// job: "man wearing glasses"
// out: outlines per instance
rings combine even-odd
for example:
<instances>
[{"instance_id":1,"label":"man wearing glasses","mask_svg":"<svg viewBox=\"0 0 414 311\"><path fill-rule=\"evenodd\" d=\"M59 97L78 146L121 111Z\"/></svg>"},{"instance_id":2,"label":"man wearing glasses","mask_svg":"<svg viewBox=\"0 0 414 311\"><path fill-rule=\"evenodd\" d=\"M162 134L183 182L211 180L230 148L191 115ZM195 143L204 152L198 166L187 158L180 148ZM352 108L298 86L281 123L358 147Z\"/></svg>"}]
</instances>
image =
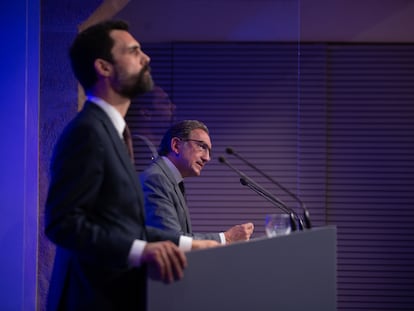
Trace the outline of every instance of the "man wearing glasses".
<instances>
[{"instance_id":1,"label":"man wearing glasses","mask_svg":"<svg viewBox=\"0 0 414 311\"><path fill-rule=\"evenodd\" d=\"M239 241L249 240L254 228L252 223L237 225L222 233L193 233L185 195L184 178L189 177L199 176L203 168L211 159L211 142L207 126L198 120L185 120L175 124L168 129L161 141L158 152L159 156L152 164L141 173L140 177L143 187L145 201L146 221L147 225L193 237L197 239L212 239L224 244Z\"/></svg>"}]
</instances>

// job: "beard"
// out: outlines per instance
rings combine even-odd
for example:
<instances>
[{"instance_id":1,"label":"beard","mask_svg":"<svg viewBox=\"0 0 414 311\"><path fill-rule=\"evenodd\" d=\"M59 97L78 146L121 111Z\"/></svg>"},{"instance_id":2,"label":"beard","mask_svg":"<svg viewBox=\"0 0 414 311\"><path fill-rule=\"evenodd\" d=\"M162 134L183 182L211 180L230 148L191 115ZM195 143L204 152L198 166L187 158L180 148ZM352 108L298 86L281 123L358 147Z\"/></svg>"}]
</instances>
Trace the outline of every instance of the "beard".
<instances>
[{"instance_id":1,"label":"beard","mask_svg":"<svg viewBox=\"0 0 414 311\"><path fill-rule=\"evenodd\" d=\"M118 85L117 92L121 95L127 98L132 99L139 95L141 95L147 92L151 91L154 85L152 77L150 73L151 70L148 64L142 68L140 72L125 79L120 78L120 76L118 73L115 77L119 84Z\"/></svg>"}]
</instances>

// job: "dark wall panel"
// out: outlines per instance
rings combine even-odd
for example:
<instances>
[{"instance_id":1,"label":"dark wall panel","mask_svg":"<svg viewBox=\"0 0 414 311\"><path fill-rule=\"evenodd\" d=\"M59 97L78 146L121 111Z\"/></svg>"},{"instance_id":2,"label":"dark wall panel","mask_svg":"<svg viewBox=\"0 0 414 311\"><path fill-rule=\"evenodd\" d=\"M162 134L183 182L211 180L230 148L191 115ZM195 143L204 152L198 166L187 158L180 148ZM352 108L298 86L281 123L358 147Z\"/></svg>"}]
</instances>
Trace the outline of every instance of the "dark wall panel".
<instances>
[{"instance_id":1,"label":"dark wall panel","mask_svg":"<svg viewBox=\"0 0 414 311\"><path fill-rule=\"evenodd\" d=\"M155 81L165 89L176 106L176 119L198 119L204 121L210 128L213 145L213 158L199 177L186 181L189 205L195 231L220 231L240 222L253 221L256 227L255 237L263 236L264 215L277 210L270 203L239 183L237 175L216 160L224 154L228 160L292 207L298 207L294 200L237 159L225 153L225 148L230 146L301 198L309 208L314 226L336 225L338 229L338 310L412 310L414 306L414 226L414 136L414 45L364 44L333 44L301 43L299 56L297 44L235 42L144 44L144 49L151 57ZM161 132L169 125L159 125Z\"/></svg>"}]
</instances>

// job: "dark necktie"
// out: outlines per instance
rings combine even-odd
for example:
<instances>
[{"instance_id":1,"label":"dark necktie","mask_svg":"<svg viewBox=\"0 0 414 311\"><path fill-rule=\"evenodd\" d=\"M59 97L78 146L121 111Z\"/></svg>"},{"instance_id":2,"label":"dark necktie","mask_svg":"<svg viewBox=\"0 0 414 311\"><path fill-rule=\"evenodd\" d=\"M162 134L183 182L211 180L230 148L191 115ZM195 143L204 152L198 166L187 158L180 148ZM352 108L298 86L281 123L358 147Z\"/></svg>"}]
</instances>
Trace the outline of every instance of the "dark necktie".
<instances>
[{"instance_id":1,"label":"dark necktie","mask_svg":"<svg viewBox=\"0 0 414 311\"><path fill-rule=\"evenodd\" d=\"M185 213L185 219L183 220L184 222L185 227L183 227L183 231L187 233L192 234L192 231L190 217L187 205L185 205L183 206ZM182 181L178 183L181 193L182 193L186 203L187 203L187 199L186 199L184 183L183 181Z\"/></svg>"},{"instance_id":2,"label":"dark necktie","mask_svg":"<svg viewBox=\"0 0 414 311\"><path fill-rule=\"evenodd\" d=\"M178 184L182 194L183 194L183 195L185 199L185 191L184 182L182 181L180 182L178 183L180 184Z\"/></svg>"},{"instance_id":3,"label":"dark necktie","mask_svg":"<svg viewBox=\"0 0 414 311\"><path fill-rule=\"evenodd\" d=\"M127 150L133 164L134 162L134 156L132 140L131 133L127 125L125 125L125 128L123 134L124 141L127 147Z\"/></svg>"}]
</instances>

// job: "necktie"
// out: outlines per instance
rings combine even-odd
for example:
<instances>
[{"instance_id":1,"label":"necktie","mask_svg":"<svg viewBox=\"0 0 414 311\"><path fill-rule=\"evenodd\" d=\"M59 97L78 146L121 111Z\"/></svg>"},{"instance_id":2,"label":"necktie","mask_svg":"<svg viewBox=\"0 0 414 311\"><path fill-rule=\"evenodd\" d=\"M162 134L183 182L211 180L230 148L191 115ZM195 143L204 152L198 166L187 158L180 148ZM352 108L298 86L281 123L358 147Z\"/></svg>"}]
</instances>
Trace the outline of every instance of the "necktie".
<instances>
[{"instance_id":1,"label":"necktie","mask_svg":"<svg viewBox=\"0 0 414 311\"><path fill-rule=\"evenodd\" d=\"M185 189L183 181L180 181L182 182L178 182L180 183L178 184L182 194L183 194L183 195L185 199Z\"/></svg>"},{"instance_id":2,"label":"necktie","mask_svg":"<svg viewBox=\"0 0 414 311\"><path fill-rule=\"evenodd\" d=\"M126 124L123 134L124 141L126 145L128 153L131 159L132 163L134 163L134 156L132 140L131 133L127 125Z\"/></svg>"},{"instance_id":3,"label":"necktie","mask_svg":"<svg viewBox=\"0 0 414 311\"><path fill-rule=\"evenodd\" d=\"M184 226L183 231L187 233L192 234L192 230L191 225L190 216L187 205L184 205L183 208L185 212L185 219L182 220ZM182 181L178 183L181 193L182 193L186 203L187 203L187 199L186 199L184 183L183 181Z\"/></svg>"}]
</instances>

